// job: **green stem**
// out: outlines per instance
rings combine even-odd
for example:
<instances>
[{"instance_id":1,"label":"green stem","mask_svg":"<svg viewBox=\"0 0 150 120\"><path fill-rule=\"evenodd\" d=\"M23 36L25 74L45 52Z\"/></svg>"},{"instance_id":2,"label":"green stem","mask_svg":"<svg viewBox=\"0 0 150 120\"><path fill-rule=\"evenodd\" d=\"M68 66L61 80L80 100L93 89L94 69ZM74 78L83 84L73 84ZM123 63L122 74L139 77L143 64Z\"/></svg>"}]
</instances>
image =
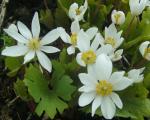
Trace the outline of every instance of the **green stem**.
<instances>
[{"instance_id":1,"label":"green stem","mask_svg":"<svg viewBox=\"0 0 150 120\"><path fill-rule=\"evenodd\" d=\"M131 30L131 26L135 18L136 17L132 17L130 22L128 26L124 35L126 38L127 38Z\"/></svg>"},{"instance_id":2,"label":"green stem","mask_svg":"<svg viewBox=\"0 0 150 120\"><path fill-rule=\"evenodd\" d=\"M148 36L140 36L131 41L127 43L123 46L125 48L123 49L128 49L132 47L138 43L148 40L150 40L150 35L146 35Z\"/></svg>"}]
</instances>

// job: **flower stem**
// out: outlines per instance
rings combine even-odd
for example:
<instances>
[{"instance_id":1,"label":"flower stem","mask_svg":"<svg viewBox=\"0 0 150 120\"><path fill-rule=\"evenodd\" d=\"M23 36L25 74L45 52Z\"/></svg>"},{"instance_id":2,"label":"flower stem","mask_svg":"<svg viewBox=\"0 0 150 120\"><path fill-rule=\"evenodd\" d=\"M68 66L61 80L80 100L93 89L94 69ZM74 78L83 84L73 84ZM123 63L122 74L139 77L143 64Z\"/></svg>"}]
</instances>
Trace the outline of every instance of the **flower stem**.
<instances>
[{"instance_id":1,"label":"flower stem","mask_svg":"<svg viewBox=\"0 0 150 120\"><path fill-rule=\"evenodd\" d=\"M150 35L146 35L148 36L140 36L131 41L127 43L123 46L125 48L123 49L128 49L132 47L138 43L148 40L150 40Z\"/></svg>"},{"instance_id":2,"label":"flower stem","mask_svg":"<svg viewBox=\"0 0 150 120\"><path fill-rule=\"evenodd\" d=\"M128 26L124 35L127 39L128 37L128 36L131 30L131 26L135 18L136 17L132 17L132 18Z\"/></svg>"}]
</instances>

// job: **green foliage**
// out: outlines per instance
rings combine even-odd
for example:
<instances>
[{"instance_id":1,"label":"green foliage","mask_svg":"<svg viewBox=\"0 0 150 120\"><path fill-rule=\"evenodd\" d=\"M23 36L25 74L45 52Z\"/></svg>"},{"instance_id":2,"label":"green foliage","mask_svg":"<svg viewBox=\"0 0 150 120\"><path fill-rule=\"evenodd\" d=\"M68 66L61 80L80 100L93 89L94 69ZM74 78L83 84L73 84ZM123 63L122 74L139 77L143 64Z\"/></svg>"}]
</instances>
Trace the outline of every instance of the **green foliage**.
<instances>
[{"instance_id":1,"label":"green foliage","mask_svg":"<svg viewBox=\"0 0 150 120\"><path fill-rule=\"evenodd\" d=\"M149 93L149 91L145 88L144 84L140 83L138 84L136 84L121 92L120 95L120 96L122 100L124 105L123 104L123 108L122 110L118 110L117 112L117 116L121 117L125 117L126 118L131 117L132 119L139 120L143 119L145 117L149 117L150 115L150 101L147 97Z\"/></svg>"},{"instance_id":2,"label":"green foliage","mask_svg":"<svg viewBox=\"0 0 150 120\"><path fill-rule=\"evenodd\" d=\"M5 47L6 46L11 46L15 44L15 39L14 41L11 37L4 34L0 37L0 38L4 40Z\"/></svg>"},{"instance_id":3,"label":"green foliage","mask_svg":"<svg viewBox=\"0 0 150 120\"><path fill-rule=\"evenodd\" d=\"M101 4L97 1L97 4L94 4L90 6L90 20L89 20L91 24L97 26L101 31L103 28L105 23L107 23L106 19L108 14L109 14L113 6L111 5L105 6L107 5Z\"/></svg>"},{"instance_id":4,"label":"green foliage","mask_svg":"<svg viewBox=\"0 0 150 120\"><path fill-rule=\"evenodd\" d=\"M47 9L45 11L43 10L40 11L40 19L41 23L43 23L46 27L51 28L52 28L54 24L54 20L51 10Z\"/></svg>"},{"instance_id":5,"label":"green foliage","mask_svg":"<svg viewBox=\"0 0 150 120\"><path fill-rule=\"evenodd\" d=\"M27 101L31 100L31 96L29 96L27 88L22 80L17 80L14 84L14 90L17 96L19 96L22 100Z\"/></svg>"},{"instance_id":6,"label":"green foliage","mask_svg":"<svg viewBox=\"0 0 150 120\"><path fill-rule=\"evenodd\" d=\"M43 76L39 69L38 69L31 65L26 71L25 78L24 80L25 84L28 88L28 90L30 94L34 99L37 104L38 102L38 104L35 111L39 116L45 111L51 119L53 119L57 112L56 110L58 110L61 114L64 110L65 109L69 107L65 101L69 101L71 99L71 95L75 90L75 88L72 84L71 86L72 80L69 76L63 74L58 74L59 68L55 69L55 71L52 76L52 80L51 78L49 82L44 76ZM49 87L50 85L50 89Z\"/></svg>"},{"instance_id":7,"label":"green foliage","mask_svg":"<svg viewBox=\"0 0 150 120\"><path fill-rule=\"evenodd\" d=\"M150 33L148 32L150 29L150 18L149 20L150 16L150 9L147 9L147 10L143 12L142 16L142 20L141 23L138 19L138 22L140 22L139 25L140 26L138 26L134 29L131 31L130 32L131 35L129 36L133 36L135 35L137 36L133 39L132 37L132 41L130 38L130 40L127 44L126 43L124 47L127 48L134 47L132 46L138 45L142 42L148 40L150 40ZM130 28L132 28L131 26Z\"/></svg>"},{"instance_id":8,"label":"green foliage","mask_svg":"<svg viewBox=\"0 0 150 120\"><path fill-rule=\"evenodd\" d=\"M23 62L23 58L21 57L16 58L10 57L6 57L5 60L5 65L10 71L7 75L11 77L15 76L20 68L21 68Z\"/></svg>"},{"instance_id":9,"label":"green foliage","mask_svg":"<svg viewBox=\"0 0 150 120\"><path fill-rule=\"evenodd\" d=\"M131 117L133 119L138 120L142 120L142 119L144 120L144 117L149 117L150 115L150 100L146 98L142 99L144 98L129 97L131 98L127 97L125 101L123 101L124 105L124 108L122 110L118 110L118 112L117 116L121 117L125 117L126 118Z\"/></svg>"},{"instance_id":10,"label":"green foliage","mask_svg":"<svg viewBox=\"0 0 150 120\"><path fill-rule=\"evenodd\" d=\"M61 8L57 8L54 15L55 17L55 23L57 26L66 27L64 28L69 28L70 23L69 20L68 16L67 15Z\"/></svg>"}]
</instances>

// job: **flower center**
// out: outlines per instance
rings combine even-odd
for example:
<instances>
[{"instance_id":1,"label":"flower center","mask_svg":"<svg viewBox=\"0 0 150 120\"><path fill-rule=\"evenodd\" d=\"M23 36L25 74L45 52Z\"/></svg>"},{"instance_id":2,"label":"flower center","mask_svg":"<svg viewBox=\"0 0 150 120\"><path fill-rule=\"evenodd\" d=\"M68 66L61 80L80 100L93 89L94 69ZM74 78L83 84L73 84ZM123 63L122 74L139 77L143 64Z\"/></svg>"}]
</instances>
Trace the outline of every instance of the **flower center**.
<instances>
[{"instance_id":1,"label":"flower center","mask_svg":"<svg viewBox=\"0 0 150 120\"><path fill-rule=\"evenodd\" d=\"M81 13L81 11L78 7L76 10L76 15L80 15Z\"/></svg>"},{"instance_id":2,"label":"flower center","mask_svg":"<svg viewBox=\"0 0 150 120\"><path fill-rule=\"evenodd\" d=\"M111 47L115 47L116 43L115 39L112 37L108 37L107 39L106 37L105 44L109 44L113 46Z\"/></svg>"},{"instance_id":3,"label":"flower center","mask_svg":"<svg viewBox=\"0 0 150 120\"><path fill-rule=\"evenodd\" d=\"M39 39L34 38L30 40L29 41L28 45L29 49L34 50L38 50L40 48L40 44Z\"/></svg>"},{"instance_id":4,"label":"flower center","mask_svg":"<svg viewBox=\"0 0 150 120\"><path fill-rule=\"evenodd\" d=\"M114 15L117 25L121 16L120 14L116 14Z\"/></svg>"},{"instance_id":5,"label":"flower center","mask_svg":"<svg viewBox=\"0 0 150 120\"><path fill-rule=\"evenodd\" d=\"M75 46L77 45L77 34L76 33L72 33L71 38L71 43L74 47Z\"/></svg>"},{"instance_id":6,"label":"flower center","mask_svg":"<svg viewBox=\"0 0 150 120\"><path fill-rule=\"evenodd\" d=\"M150 48L145 48L144 58L145 57L146 57L149 52L150 54Z\"/></svg>"},{"instance_id":7,"label":"flower center","mask_svg":"<svg viewBox=\"0 0 150 120\"><path fill-rule=\"evenodd\" d=\"M105 80L101 80L101 82L100 80L96 87L96 93L99 95L103 96L107 96L111 94L112 92L113 87L111 83Z\"/></svg>"},{"instance_id":8,"label":"flower center","mask_svg":"<svg viewBox=\"0 0 150 120\"><path fill-rule=\"evenodd\" d=\"M90 51L83 52L82 55L81 59L87 64L91 64L95 63L96 59L96 55L93 50L88 50Z\"/></svg>"}]
</instances>

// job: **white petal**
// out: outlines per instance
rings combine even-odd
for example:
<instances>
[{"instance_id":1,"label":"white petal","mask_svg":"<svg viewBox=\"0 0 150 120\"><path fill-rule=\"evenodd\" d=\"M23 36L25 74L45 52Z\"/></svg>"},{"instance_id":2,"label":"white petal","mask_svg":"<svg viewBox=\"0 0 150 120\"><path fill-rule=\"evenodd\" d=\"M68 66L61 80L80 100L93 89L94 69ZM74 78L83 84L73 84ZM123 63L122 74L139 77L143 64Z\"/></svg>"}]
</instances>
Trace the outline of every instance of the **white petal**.
<instances>
[{"instance_id":1,"label":"white petal","mask_svg":"<svg viewBox=\"0 0 150 120\"><path fill-rule=\"evenodd\" d=\"M37 55L39 62L43 68L44 68L49 72L51 72L52 68L52 65L50 60L43 52L39 51L35 52L37 53Z\"/></svg>"},{"instance_id":2,"label":"white petal","mask_svg":"<svg viewBox=\"0 0 150 120\"><path fill-rule=\"evenodd\" d=\"M120 98L117 94L113 92L110 97L111 97L112 101L115 103L118 108L122 109L123 108L123 104Z\"/></svg>"},{"instance_id":3,"label":"white petal","mask_svg":"<svg viewBox=\"0 0 150 120\"><path fill-rule=\"evenodd\" d=\"M67 48L67 53L70 55L75 53L75 47L73 46L71 46Z\"/></svg>"},{"instance_id":4,"label":"white petal","mask_svg":"<svg viewBox=\"0 0 150 120\"><path fill-rule=\"evenodd\" d=\"M11 31L18 32L18 29L16 25L14 24L12 24L7 28Z\"/></svg>"},{"instance_id":5,"label":"white petal","mask_svg":"<svg viewBox=\"0 0 150 120\"><path fill-rule=\"evenodd\" d=\"M59 33L56 34L55 32L56 35L60 36L60 38L64 41L62 42L69 43L70 43L71 40L69 39L71 39L67 32L66 32L64 28L60 27L59 26L56 30L58 31L55 31ZM57 36L56 37L57 39Z\"/></svg>"},{"instance_id":6,"label":"white petal","mask_svg":"<svg viewBox=\"0 0 150 120\"><path fill-rule=\"evenodd\" d=\"M53 30L49 32L43 37L41 41L41 45L45 45L49 44L53 42L59 38L58 29L53 29Z\"/></svg>"},{"instance_id":7,"label":"white petal","mask_svg":"<svg viewBox=\"0 0 150 120\"><path fill-rule=\"evenodd\" d=\"M100 40L96 38L99 38L97 36L99 35L97 35L93 41L91 45L91 49L95 51L97 50L100 44Z\"/></svg>"},{"instance_id":8,"label":"white petal","mask_svg":"<svg viewBox=\"0 0 150 120\"><path fill-rule=\"evenodd\" d=\"M115 72L111 75L110 80L111 83L113 84L117 83L117 82L122 80L124 76L125 72L123 71L119 71L121 72Z\"/></svg>"},{"instance_id":9,"label":"white petal","mask_svg":"<svg viewBox=\"0 0 150 120\"><path fill-rule=\"evenodd\" d=\"M52 46L42 46L41 49L41 51L43 51L47 53L55 53L61 51L57 48Z\"/></svg>"},{"instance_id":10,"label":"white petal","mask_svg":"<svg viewBox=\"0 0 150 120\"><path fill-rule=\"evenodd\" d=\"M110 55L108 54L112 53L113 49L111 45L107 44L106 45L102 45L96 52L97 55L103 54Z\"/></svg>"},{"instance_id":11,"label":"white petal","mask_svg":"<svg viewBox=\"0 0 150 120\"><path fill-rule=\"evenodd\" d=\"M123 90L129 86L132 85L133 81L130 79L126 77L123 77L122 79L117 82L113 84L113 90L115 91L119 91Z\"/></svg>"},{"instance_id":12,"label":"white petal","mask_svg":"<svg viewBox=\"0 0 150 120\"><path fill-rule=\"evenodd\" d=\"M145 68L140 68L142 69L133 69L128 72L128 78L132 80L133 80L134 83L138 83L143 81L144 77L145 76L141 73L143 72Z\"/></svg>"},{"instance_id":13,"label":"white petal","mask_svg":"<svg viewBox=\"0 0 150 120\"><path fill-rule=\"evenodd\" d=\"M19 21L18 23L17 21L17 25L20 32L25 38L29 40L30 39L32 39L32 35L30 31L27 27L27 26L23 24L23 23Z\"/></svg>"},{"instance_id":14,"label":"white petal","mask_svg":"<svg viewBox=\"0 0 150 120\"><path fill-rule=\"evenodd\" d=\"M15 31L17 30L13 31L11 30L13 29L4 29L5 32L10 36L16 40L21 43L27 43L29 41L22 36L22 35L17 32Z\"/></svg>"},{"instance_id":15,"label":"white petal","mask_svg":"<svg viewBox=\"0 0 150 120\"><path fill-rule=\"evenodd\" d=\"M88 74L84 73L80 73L79 76L79 78L82 83L82 84L86 85L90 85L89 86L93 84L96 85L97 84L97 80L94 80L96 79L92 76Z\"/></svg>"},{"instance_id":16,"label":"white petal","mask_svg":"<svg viewBox=\"0 0 150 120\"><path fill-rule=\"evenodd\" d=\"M84 67L86 66L85 62L83 61L81 57L82 57L82 53L78 53L76 57L76 60L78 64Z\"/></svg>"},{"instance_id":17,"label":"white petal","mask_svg":"<svg viewBox=\"0 0 150 120\"><path fill-rule=\"evenodd\" d=\"M140 45L139 49L142 56L144 57L145 53L145 49L149 47L148 46L150 43L149 41L145 41L147 42L144 42Z\"/></svg>"},{"instance_id":18,"label":"white petal","mask_svg":"<svg viewBox=\"0 0 150 120\"><path fill-rule=\"evenodd\" d=\"M78 9L78 4L76 3L74 3L70 6L69 11L69 16L71 19L75 19L76 15L76 9Z\"/></svg>"},{"instance_id":19,"label":"white petal","mask_svg":"<svg viewBox=\"0 0 150 120\"><path fill-rule=\"evenodd\" d=\"M112 119L114 117L116 110L116 106L115 105L109 97L104 97L106 98L103 98L101 105L101 110L103 115L105 119Z\"/></svg>"},{"instance_id":20,"label":"white petal","mask_svg":"<svg viewBox=\"0 0 150 120\"><path fill-rule=\"evenodd\" d=\"M95 96L95 92L90 92L88 93L82 93L80 97L79 98L79 102L78 100L79 106L83 107L91 103L93 100Z\"/></svg>"},{"instance_id":21,"label":"white petal","mask_svg":"<svg viewBox=\"0 0 150 120\"><path fill-rule=\"evenodd\" d=\"M111 60L115 62L116 61L120 60L122 58L123 50L124 49L119 49L121 50L117 50L114 54L113 52L110 56Z\"/></svg>"},{"instance_id":22,"label":"white petal","mask_svg":"<svg viewBox=\"0 0 150 120\"><path fill-rule=\"evenodd\" d=\"M98 30L98 28L94 27L89 28L86 32L86 33L88 36L91 41L96 34L97 34Z\"/></svg>"},{"instance_id":23,"label":"white petal","mask_svg":"<svg viewBox=\"0 0 150 120\"><path fill-rule=\"evenodd\" d=\"M104 45L104 39L102 35L100 34L102 33L97 33L95 39L97 39L97 41L99 41L101 45Z\"/></svg>"},{"instance_id":24,"label":"white petal","mask_svg":"<svg viewBox=\"0 0 150 120\"><path fill-rule=\"evenodd\" d=\"M100 96L97 96L94 100L92 104L92 115L93 117L98 107L101 105L102 99Z\"/></svg>"},{"instance_id":25,"label":"white petal","mask_svg":"<svg viewBox=\"0 0 150 120\"><path fill-rule=\"evenodd\" d=\"M32 20L32 33L34 38L39 38L40 30L40 26L38 13L39 12L35 12L34 16Z\"/></svg>"},{"instance_id":26,"label":"white petal","mask_svg":"<svg viewBox=\"0 0 150 120\"><path fill-rule=\"evenodd\" d=\"M24 60L24 64L28 62L33 59L35 55L35 51L30 51L25 55Z\"/></svg>"},{"instance_id":27,"label":"white petal","mask_svg":"<svg viewBox=\"0 0 150 120\"><path fill-rule=\"evenodd\" d=\"M77 47L78 47L80 51L85 51L89 50L90 46L90 40L87 34L82 30L81 30L78 35Z\"/></svg>"},{"instance_id":28,"label":"white petal","mask_svg":"<svg viewBox=\"0 0 150 120\"><path fill-rule=\"evenodd\" d=\"M96 61L95 65L93 65L94 68L98 78L100 79L98 80L108 80L109 79L112 72L112 63L108 56L104 55L106 54L102 54L98 56Z\"/></svg>"},{"instance_id":29,"label":"white petal","mask_svg":"<svg viewBox=\"0 0 150 120\"><path fill-rule=\"evenodd\" d=\"M91 85L89 86L82 86L81 89L80 87L78 91L81 92L89 93L90 92L94 92L95 90L95 86Z\"/></svg>"},{"instance_id":30,"label":"white petal","mask_svg":"<svg viewBox=\"0 0 150 120\"><path fill-rule=\"evenodd\" d=\"M94 78L96 78L94 79L98 81L99 79L96 73L96 71L93 66L94 65L88 65L87 68L88 74L92 76Z\"/></svg>"},{"instance_id":31,"label":"white petal","mask_svg":"<svg viewBox=\"0 0 150 120\"><path fill-rule=\"evenodd\" d=\"M71 28L71 32L73 33L77 33L76 34L80 31L79 21L75 20L76 21L72 22Z\"/></svg>"},{"instance_id":32,"label":"white petal","mask_svg":"<svg viewBox=\"0 0 150 120\"><path fill-rule=\"evenodd\" d=\"M14 57L25 55L27 53L28 49L26 46L20 46L16 45L16 46L7 47L2 51L2 55Z\"/></svg>"}]
</instances>

